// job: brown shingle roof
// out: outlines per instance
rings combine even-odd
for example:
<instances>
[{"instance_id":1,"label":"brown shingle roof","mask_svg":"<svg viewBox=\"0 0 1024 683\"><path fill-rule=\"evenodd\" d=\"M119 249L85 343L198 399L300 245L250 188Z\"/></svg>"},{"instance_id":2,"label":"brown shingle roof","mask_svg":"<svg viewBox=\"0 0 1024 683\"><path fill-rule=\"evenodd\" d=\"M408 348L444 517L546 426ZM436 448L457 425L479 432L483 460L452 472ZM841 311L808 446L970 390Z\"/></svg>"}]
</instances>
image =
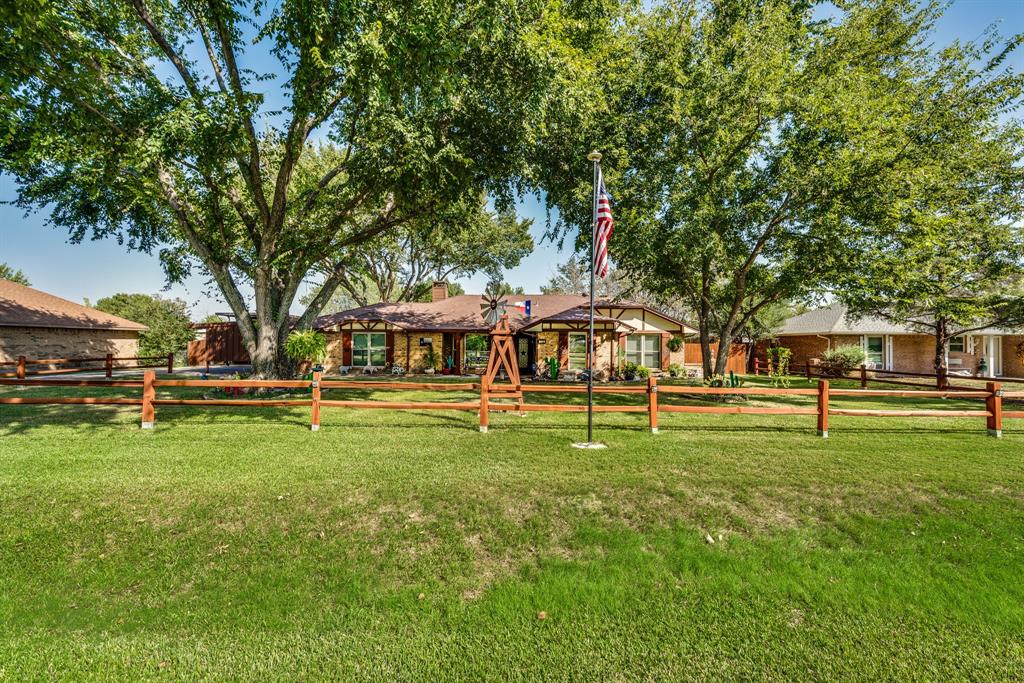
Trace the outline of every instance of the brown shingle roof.
<instances>
[{"instance_id":1,"label":"brown shingle roof","mask_svg":"<svg viewBox=\"0 0 1024 683\"><path fill-rule=\"evenodd\" d=\"M0 326L69 328L74 329L94 329L144 331L149 329L144 325L116 316L7 280L0 279Z\"/></svg>"},{"instance_id":2,"label":"brown shingle roof","mask_svg":"<svg viewBox=\"0 0 1024 683\"><path fill-rule=\"evenodd\" d=\"M423 331L455 330L462 331L485 331L489 329L482 317L480 306L482 300L479 295L458 295L436 302L381 303L321 316L314 321L313 327L321 330L352 322L385 322L399 329ZM507 309L511 329L516 330L533 325L544 319L556 321L576 321L587 319L589 297L577 295L522 294L504 296L509 305ZM629 301L613 302L603 300L595 303L599 307L647 308ZM511 306L526 300L531 300L531 316L528 320L522 311ZM669 320L676 321L658 312Z\"/></svg>"}]
</instances>

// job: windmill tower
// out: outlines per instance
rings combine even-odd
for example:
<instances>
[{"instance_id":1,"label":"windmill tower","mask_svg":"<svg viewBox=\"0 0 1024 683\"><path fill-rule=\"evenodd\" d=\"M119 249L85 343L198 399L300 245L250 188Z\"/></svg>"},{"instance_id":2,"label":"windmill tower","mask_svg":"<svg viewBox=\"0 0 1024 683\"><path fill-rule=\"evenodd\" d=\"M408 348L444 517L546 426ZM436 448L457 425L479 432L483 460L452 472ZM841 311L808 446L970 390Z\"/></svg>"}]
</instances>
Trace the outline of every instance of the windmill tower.
<instances>
[{"instance_id":1,"label":"windmill tower","mask_svg":"<svg viewBox=\"0 0 1024 683\"><path fill-rule=\"evenodd\" d=\"M483 384L488 385L488 396L497 399L515 399L517 408L522 406L522 394L518 363L513 336L505 309L508 300L501 299L499 294L489 288L482 297L481 314L492 328L490 334L491 340L487 366L482 378ZM509 380L510 385L492 385L502 371Z\"/></svg>"}]
</instances>

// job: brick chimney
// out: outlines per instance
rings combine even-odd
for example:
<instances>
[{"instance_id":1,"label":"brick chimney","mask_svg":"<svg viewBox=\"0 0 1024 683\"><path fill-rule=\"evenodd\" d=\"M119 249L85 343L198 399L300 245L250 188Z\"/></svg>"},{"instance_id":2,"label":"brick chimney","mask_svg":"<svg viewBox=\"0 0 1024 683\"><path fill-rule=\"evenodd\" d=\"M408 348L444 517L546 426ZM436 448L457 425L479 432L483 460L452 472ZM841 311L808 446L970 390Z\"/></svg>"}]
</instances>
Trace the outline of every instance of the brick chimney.
<instances>
[{"instance_id":1,"label":"brick chimney","mask_svg":"<svg viewBox=\"0 0 1024 683\"><path fill-rule=\"evenodd\" d=\"M431 301L436 302L446 300L448 297L448 282L441 280L443 281L434 281L432 285L431 294Z\"/></svg>"}]
</instances>

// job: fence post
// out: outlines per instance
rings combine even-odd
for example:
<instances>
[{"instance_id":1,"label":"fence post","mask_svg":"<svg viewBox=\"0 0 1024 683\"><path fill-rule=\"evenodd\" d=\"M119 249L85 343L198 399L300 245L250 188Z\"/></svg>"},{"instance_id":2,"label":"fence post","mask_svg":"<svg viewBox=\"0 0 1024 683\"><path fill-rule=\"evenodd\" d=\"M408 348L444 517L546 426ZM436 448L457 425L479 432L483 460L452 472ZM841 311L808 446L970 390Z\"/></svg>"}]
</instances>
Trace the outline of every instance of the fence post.
<instances>
[{"instance_id":1,"label":"fence post","mask_svg":"<svg viewBox=\"0 0 1024 683\"><path fill-rule=\"evenodd\" d=\"M479 419L480 417L479 429L481 433L487 433L489 424L489 383L486 374L481 375L480 388L480 400Z\"/></svg>"},{"instance_id":2,"label":"fence post","mask_svg":"<svg viewBox=\"0 0 1024 683\"><path fill-rule=\"evenodd\" d=\"M805 364L806 378L808 382L810 382L812 378L811 367L809 359L808 360Z\"/></svg>"},{"instance_id":3,"label":"fence post","mask_svg":"<svg viewBox=\"0 0 1024 683\"><path fill-rule=\"evenodd\" d=\"M823 438L828 438L829 386L829 381L821 378L818 383L818 416L817 427L818 435Z\"/></svg>"},{"instance_id":4,"label":"fence post","mask_svg":"<svg viewBox=\"0 0 1024 683\"><path fill-rule=\"evenodd\" d=\"M649 419L650 431L653 435L658 433L658 392L657 379L653 376L648 376Z\"/></svg>"},{"instance_id":5,"label":"fence post","mask_svg":"<svg viewBox=\"0 0 1024 683\"><path fill-rule=\"evenodd\" d=\"M25 379L26 375L26 360L25 356L19 356L17 359L17 366L16 375L18 379Z\"/></svg>"},{"instance_id":6,"label":"fence post","mask_svg":"<svg viewBox=\"0 0 1024 683\"><path fill-rule=\"evenodd\" d=\"M153 429L155 420L155 411L153 401L155 398L155 372L147 369L144 373L144 379L142 399L141 429Z\"/></svg>"},{"instance_id":7,"label":"fence post","mask_svg":"<svg viewBox=\"0 0 1024 683\"><path fill-rule=\"evenodd\" d=\"M173 370L174 356L173 352L168 354L167 365L167 374L173 374Z\"/></svg>"},{"instance_id":8,"label":"fence post","mask_svg":"<svg viewBox=\"0 0 1024 683\"><path fill-rule=\"evenodd\" d=\"M866 366L863 362L859 367L860 371L860 385L862 389L867 388L867 371Z\"/></svg>"},{"instance_id":9,"label":"fence post","mask_svg":"<svg viewBox=\"0 0 1024 683\"><path fill-rule=\"evenodd\" d=\"M208 360L206 360L206 369L205 374L208 376L210 372L210 361Z\"/></svg>"},{"instance_id":10,"label":"fence post","mask_svg":"<svg viewBox=\"0 0 1024 683\"><path fill-rule=\"evenodd\" d=\"M106 378L112 378L113 360L113 354L108 352L105 358L105 374Z\"/></svg>"},{"instance_id":11,"label":"fence post","mask_svg":"<svg viewBox=\"0 0 1024 683\"><path fill-rule=\"evenodd\" d=\"M990 395L986 399L986 409L989 414L987 418L987 422L988 434L997 438L1001 437L1002 427L1002 393L1001 384L997 382L987 382L986 388Z\"/></svg>"},{"instance_id":12,"label":"fence post","mask_svg":"<svg viewBox=\"0 0 1024 683\"><path fill-rule=\"evenodd\" d=\"M320 409L321 391L320 386L321 376L321 372L313 372L311 384L312 390L311 421L311 431L318 431L320 427Z\"/></svg>"},{"instance_id":13,"label":"fence post","mask_svg":"<svg viewBox=\"0 0 1024 683\"><path fill-rule=\"evenodd\" d=\"M755 376L761 375L760 374L760 359L756 357L754 359L754 372Z\"/></svg>"}]
</instances>

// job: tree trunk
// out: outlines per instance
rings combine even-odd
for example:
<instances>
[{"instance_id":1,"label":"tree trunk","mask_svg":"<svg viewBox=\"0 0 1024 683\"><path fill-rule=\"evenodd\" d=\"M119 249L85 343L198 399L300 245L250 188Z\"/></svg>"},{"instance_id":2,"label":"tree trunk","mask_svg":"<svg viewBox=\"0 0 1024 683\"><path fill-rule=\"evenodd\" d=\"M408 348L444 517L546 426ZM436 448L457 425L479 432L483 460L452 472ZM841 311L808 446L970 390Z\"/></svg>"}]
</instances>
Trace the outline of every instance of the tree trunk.
<instances>
[{"instance_id":1,"label":"tree trunk","mask_svg":"<svg viewBox=\"0 0 1024 683\"><path fill-rule=\"evenodd\" d=\"M934 370L937 377L937 384L939 388L944 388L946 384L946 378L948 374L948 365L946 356L946 352L948 341L948 321L941 317L936 320L934 330L935 346L933 364Z\"/></svg>"},{"instance_id":2,"label":"tree trunk","mask_svg":"<svg viewBox=\"0 0 1024 683\"><path fill-rule=\"evenodd\" d=\"M719 339L719 345L715 361L715 374L725 376L728 363L730 347L731 347L731 337L721 336Z\"/></svg>"}]
</instances>

